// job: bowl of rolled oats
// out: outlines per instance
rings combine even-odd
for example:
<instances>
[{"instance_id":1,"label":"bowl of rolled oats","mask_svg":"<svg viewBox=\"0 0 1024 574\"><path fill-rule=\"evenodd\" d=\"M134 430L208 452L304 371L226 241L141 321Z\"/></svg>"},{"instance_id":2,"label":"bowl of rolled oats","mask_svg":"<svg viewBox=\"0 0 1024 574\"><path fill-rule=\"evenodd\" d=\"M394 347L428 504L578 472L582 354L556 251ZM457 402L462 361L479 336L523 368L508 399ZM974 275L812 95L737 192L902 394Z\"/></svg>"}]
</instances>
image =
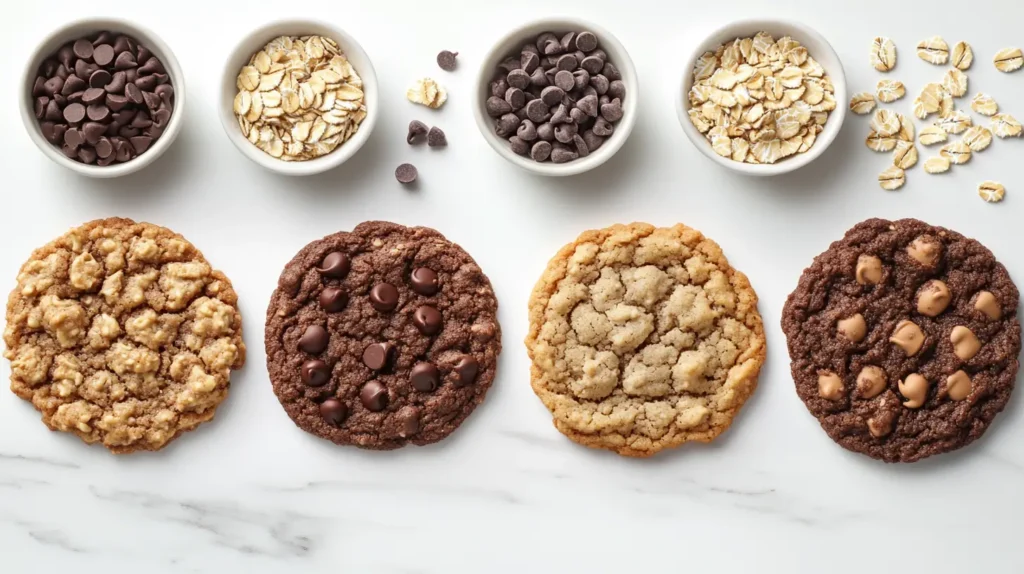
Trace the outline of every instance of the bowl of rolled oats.
<instances>
[{"instance_id":1,"label":"bowl of rolled oats","mask_svg":"<svg viewBox=\"0 0 1024 574\"><path fill-rule=\"evenodd\" d=\"M311 175L337 167L355 154L371 135L378 115L378 92L376 75L371 61L360 45L343 30L320 22L292 20L271 23L248 34L228 57L223 70L220 113L223 126L229 138L246 157L269 170L286 175Z\"/></svg>"},{"instance_id":2,"label":"bowl of rolled oats","mask_svg":"<svg viewBox=\"0 0 1024 574\"><path fill-rule=\"evenodd\" d=\"M687 63L677 98L677 114L686 135L705 156L728 168L748 175L767 176L790 172L806 165L822 154L838 135L846 114L847 83L841 60L826 39L812 29L797 23L772 20L752 20L733 23L718 29L697 46Z\"/></svg>"}]
</instances>

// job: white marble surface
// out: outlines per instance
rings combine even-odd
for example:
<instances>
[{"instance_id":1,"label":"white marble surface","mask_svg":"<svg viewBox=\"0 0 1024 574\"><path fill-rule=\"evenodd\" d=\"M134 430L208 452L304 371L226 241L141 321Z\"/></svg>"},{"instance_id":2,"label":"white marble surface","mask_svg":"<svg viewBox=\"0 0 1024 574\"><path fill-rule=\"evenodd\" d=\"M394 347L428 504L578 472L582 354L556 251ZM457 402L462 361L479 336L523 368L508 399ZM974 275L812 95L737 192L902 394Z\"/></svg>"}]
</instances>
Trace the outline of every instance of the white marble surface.
<instances>
[{"instance_id":1,"label":"white marble surface","mask_svg":"<svg viewBox=\"0 0 1024 574\"><path fill-rule=\"evenodd\" d=\"M989 62L998 47L1022 43L1022 3L996 0L908 2L864 0L837 8L817 0L694 2L588 0L492 2L403 1L293 2L128 2L121 14L152 27L173 46L187 74L190 103L185 131L167 156L138 176L112 182L88 181L52 167L22 133L13 83L0 91L0 195L0 272L9 286L30 250L84 220L116 214L154 221L184 233L236 282L245 318L250 355L217 419L159 453L119 457L44 428L32 407L7 392L0 393L0 570L6 574L143 572L348 573L693 572L1021 572L1024 502L1024 405L1020 391L982 441L963 451L910 466L887 466L835 447L794 394L779 319L782 302L811 258L852 224L869 216L916 216L976 236L991 248L1020 282L1024 277L1021 235L1024 141L1000 141L970 164L938 178L914 170L904 191L881 192L874 179L888 161L862 147L868 121L852 117L836 144L818 163L796 174L771 180L746 179L719 169L692 149L675 120L672 97L683 55L707 25L742 16L780 15L803 19L829 38L845 61L853 90L870 89L878 76L867 64L867 45L878 34L891 35L900 47L899 77L914 91L941 72L915 58L912 45L931 34L972 41L978 53L970 93L986 90L1019 117L1024 115L1024 72L1001 76ZM629 460L577 447L558 434L529 387L524 339L527 293L552 253L583 229L629 220L689 223L719 241L734 264L748 274L759 293L769 340L769 357L758 391L730 431L713 445L686 447L650 460ZM278 405L267 380L262 341L263 313L281 266L307 241L372 217L437 227L469 249L492 279L499 295L506 348L497 381L486 403L445 443L381 454L336 447L297 430ZM477 133L468 107L474 67L492 39L516 22L552 12L586 14L610 28L631 51L642 79L642 114L630 142L610 163L589 175L561 181L534 178L503 164ZM358 37L376 64L382 87L383 122L356 160L334 172L307 179L286 179L258 171L227 142L214 111L220 60L246 31L290 7L335 21ZM0 67L11 81L51 20L107 13L119 5L54 0L5 4ZM406 84L427 73L437 75L452 90L449 105L437 114L404 102ZM416 117L445 128L452 146L443 152L404 146L405 124ZM423 186L417 193L403 190L393 181L393 167L410 159L420 167ZM1003 205L985 205L974 193L978 181L999 178L1010 190ZM460 50L461 70L453 76L436 71L433 55L442 48Z\"/></svg>"}]
</instances>

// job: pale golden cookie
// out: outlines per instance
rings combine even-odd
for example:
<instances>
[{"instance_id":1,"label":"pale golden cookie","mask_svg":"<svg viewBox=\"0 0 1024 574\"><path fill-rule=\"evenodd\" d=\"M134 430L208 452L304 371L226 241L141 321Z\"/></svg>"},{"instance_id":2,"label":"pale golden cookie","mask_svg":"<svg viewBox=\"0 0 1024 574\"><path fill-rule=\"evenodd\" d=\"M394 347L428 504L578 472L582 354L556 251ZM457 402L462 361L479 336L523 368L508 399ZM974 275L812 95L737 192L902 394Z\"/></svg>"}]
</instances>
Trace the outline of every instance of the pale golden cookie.
<instances>
[{"instance_id":1,"label":"pale golden cookie","mask_svg":"<svg viewBox=\"0 0 1024 574\"><path fill-rule=\"evenodd\" d=\"M586 232L557 253L534 288L529 304L530 330L525 342L532 361L532 387L552 413L556 428L572 440L589 447L613 450L622 455L643 457L691 441L709 442L725 430L755 388L767 347L756 295L745 275L731 268L718 245L695 230L680 224L670 228L656 228L642 222Z\"/></svg>"},{"instance_id":2,"label":"pale golden cookie","mask_svg":"<svg viewBox=\"0 0 1024 574\"><path fill-rule=\"evenodd\" d=\"M230 372L243 366L245 355L237 296L226 276L212 268L196 248L179 235L163 227L117 218L88 222L34 252L21 269L7 305L4 356L11 361L11 389L18 396L33 403L50 429L74 433L88 443L100 442L114 453L159 449L184 432L212 419L219 403L227 396Z\"/></svg>"}]
</instances>

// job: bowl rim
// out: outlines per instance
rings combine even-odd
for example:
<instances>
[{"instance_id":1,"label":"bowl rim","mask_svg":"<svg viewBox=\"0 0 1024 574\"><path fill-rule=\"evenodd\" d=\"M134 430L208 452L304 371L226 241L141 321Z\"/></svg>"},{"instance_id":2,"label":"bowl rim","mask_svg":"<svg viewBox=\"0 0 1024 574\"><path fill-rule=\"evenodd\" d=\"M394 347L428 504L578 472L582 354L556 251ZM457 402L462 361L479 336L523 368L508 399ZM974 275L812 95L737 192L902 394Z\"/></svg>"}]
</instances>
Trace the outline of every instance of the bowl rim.
<instances>
[{"instance_id":1,"label":"bowl rim","mask_svg":"<svg viewBox=\"0 0 1024 574\"><path fill-rule=\"evenodd\" d=\"M540 175L558 177L581 174L602 165L618 152L627 140L636 123L640 90L637 72L629 53L617 37L602 26L585 19L566 15L556 15L526 21L515 26L493 43L481 61L477 74L473 96L476 100L473 105L474 118L483 138L495 152L514 165L526 171ZM615 126L615 131L597 150L586 157L562 164L547 162L537 162L514 153L506 141L493 133L493 120L486 114L485 107L491 76L507 49L501 49L504 45L526 40L530 30L548 28L554 30L561 27L577 28L591 31L598 36L601 44L622 76L627 88L627 97L624 103L623 117ZM617 55L612 59L611 52Z\"/></svg>"},{"instance_id":2,"label":"bowl rim","mask_svg":"<svg viewBox=\"0 0 1024 574\"><path fill-rule=\"evenodd\" d=\"M809 164L822 155L838 136L846 119L847 81L843 64L831 43L821 34L809 26L799 21L786 19L755 18L734 21L719 26L703 38L693 49L685 64L675 97L678 120L691 143L705 156L718 164L743 174L757 176L773 176L792 172ZM835 91L836 108L830 112L828 122L810 150L774 164L750 164L723 157L714 152L704 136L693 125L688 116L689 107L688 92L692 85L692 70L697 59L706 51L738 34L752 34L772 27L787 29L786 35L803 36L799 39L804 46L808 38L821 45L814 52L826 52L835 63L835 69L823 65L832 80ZM822 59L816 57L820 64Z\"/></svg>"},{"instance_id":3,"label":"bowl rim","mask_svg":"<svg viewBox=\"0 0 1024 574\"><path fill-rule=\"evenodd\" d=\"M95 178L115 178L139 171L156 161L176 140L183 124L187 98L187 92L184 74L174 53L166 42L152 30L134 21L116 17L100 17L96 18L80 18L68 21L55 28L38 43L24 65L19 103L23 124L30 138L44 155L59 165L82 175ZM146 152L127 162L101 166L86 164L68 158L55 146L44 138L32 105L32 89L39 65L48 57L50 51L55 50L70 38L71 31L79 28L118 31L135 38L148 47L160 58L171 79L171 84L174 88L174 106L171 118L165 131ZM47 47L56 44L54 48Z\"/></svg>"},{"instance_id":4,"label":"bowl rim","mask_svg":"<svg viewBox=\"0 0 1024 574\"><path fill-rule=\"evenodd\" d=\"M269 21L241 36L224 57L219 88L219 99L216 104L223 129L227 137L246 158L268 170L282 175L297 176L315 175L336 168L354 156L367 141L376 125L379 113L379 86L372 59L362 46L351 34L327 21L302 18L284 18ZM355 53L366 63L359 66L353 65L363 82L364 102L367 108L367 115L354 135L348 140L328 154L311 160L289 162L272 157L261 150L243 136L233 111L233 101L236 93L235 80L241 66L235 64L236 57L249 58L254 51L244 47L254 44L257 51L270 40L279 35L300 35L316 34L329 37L338 43L351 62L350 54ZM276 28L297 29L301 32L272 32Z\"/></svg>"}]
</instances>

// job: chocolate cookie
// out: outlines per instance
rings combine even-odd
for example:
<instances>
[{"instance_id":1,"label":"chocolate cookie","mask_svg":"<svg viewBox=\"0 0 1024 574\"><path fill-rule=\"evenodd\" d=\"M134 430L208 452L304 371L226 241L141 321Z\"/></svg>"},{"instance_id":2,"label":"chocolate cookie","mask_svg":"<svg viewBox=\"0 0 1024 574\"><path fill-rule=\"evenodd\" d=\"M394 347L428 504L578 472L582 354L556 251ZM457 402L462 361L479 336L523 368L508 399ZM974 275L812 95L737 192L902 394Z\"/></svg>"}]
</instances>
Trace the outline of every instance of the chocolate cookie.
<instances>
[{"instance_id":1,"label":"chocolate cookie","mask_svg":"<svg viewBox=\"0 0 1024 574\"><path fill-rule=\"evenodd\" d=\"M493 381L501 346L496 297L486 276L464 250L434 230L421 227L411 228L388 222L364 222L350 232L340 232L308 244L286 265L269 305L265 335L268 367L274 391L288 414L301 429L339 444L350 444L369 449L395 449L409 444L426 445L448 437L483 400Z\"/></svg>"},{"instance_id":2,"label":"chocolate cookie","mask_svg":"<svg viewBox=\"0 0 1024 574\"><path fill-rule=\"evenodd\" d=\"M227 277L212 268L199 251L183 237L163 227L116 218L85 223L34 252L21 269L7 305L4 356L11 361L11 390L20 397L33 403L50 429L74 433L88 443L100 442L114 453L159 449L183 433L214 417L216 407L227 397L231 370L243 366L245 355L237 297Z\"/></svg>"},{"instance_id":3,"label":"chocolate cookie","mask_svg":"<svg viewBox=\"0 0 1024 574\"><path fill-rule=\"evenodd\" d=\"M888 462L910 462L963 447L981 436L1008 401L1014 386L1021 346L1021 329L1017 317L1018 291L1003 265L980 243L949 230L911 219L895 221L872 219L856 225L806 268L783 310L782 327L787 336L797 393L831 438L846 448Z\"/></svg>"},{"instance_id":4,"label":"chocolate cookie","mask_svg":"<svg viewBox=\"0 0 1024 574\"><path fill-rule=\"evenodd\" d=\"M755 388L766 351L763 324L757 309L757 297L746 276L731 267L717 244L697 231L680 224L670 228L656 228L642 222L586 232L556 254L535 287L529 303L530 331L525 344L532 361L532 388L552 413L556 428L577 443L641 458L690 441L709 442L725 431Z\"/></svg>"}]
</instances>

